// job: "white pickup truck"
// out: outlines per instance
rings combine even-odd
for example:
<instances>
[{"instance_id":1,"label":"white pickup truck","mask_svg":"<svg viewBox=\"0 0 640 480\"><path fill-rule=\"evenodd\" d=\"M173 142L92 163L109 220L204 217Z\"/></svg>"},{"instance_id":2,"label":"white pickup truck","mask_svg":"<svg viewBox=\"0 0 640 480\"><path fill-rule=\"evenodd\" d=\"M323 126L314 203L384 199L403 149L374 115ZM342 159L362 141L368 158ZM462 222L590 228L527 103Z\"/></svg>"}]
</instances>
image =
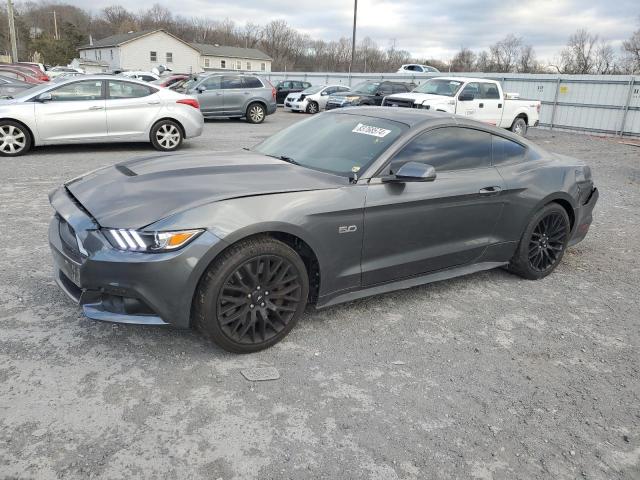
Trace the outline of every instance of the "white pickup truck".
<instances>
[{"instance_id":1,"label":"white pickup truck","mask_svg":"<svg viewBox=\"0 0 640 480\"><path fill-rule=\"evenodd\" d=\"M459 77L435 77L423 83L409 93L396 94L385 97L381 105L385 106L415 108L446 112L465 116L500 127L508 129L524 137L529 126L538 126L541 102L533 100L520 100L518 94L504 93L499 82L487 79Z\"/></svg>"}]
</instances>

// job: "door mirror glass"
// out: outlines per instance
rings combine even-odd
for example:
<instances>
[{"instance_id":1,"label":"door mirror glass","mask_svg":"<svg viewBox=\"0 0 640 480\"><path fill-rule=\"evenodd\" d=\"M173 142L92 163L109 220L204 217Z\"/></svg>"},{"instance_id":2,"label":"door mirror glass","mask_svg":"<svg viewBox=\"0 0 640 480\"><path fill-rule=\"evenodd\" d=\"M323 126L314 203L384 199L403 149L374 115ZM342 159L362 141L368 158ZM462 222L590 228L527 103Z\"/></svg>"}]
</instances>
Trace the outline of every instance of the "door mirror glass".
<instances>
[{"instance_id":1,"label":"door mirror glass","mask_svg":"<svg viewBox=\"0 0 640 480\"><path fill-rule=\"evenodd\" d=\"M475 98L473 94L467 93L461 93L459 96L458 100L461 101L471 101Z\"/></svg>"},{"instance_id":2,"label":"door mirror glass","mask_svg":"<svg viewBox=\"0 0 640 480\"><path fill-rule=\"evenodd\" d=\"M390 175L382 178L382 181L387 183L426 182L434 181L436 178L436 171L434 167L430 165L418 162L407 162L399 168L395 175Z\"/></svg>"},{"instance_id":3,"label":"door mirror glass","mask_svg":"<svg viewBox=\"0 0 640 480\"><path fill-rule=\"evenodd\" d=\"M51 93L47 92L41 94L37 97L37 101L40 102L44 103L45 102L52 101L52 97Z\"/></svg>"}]
</instances>

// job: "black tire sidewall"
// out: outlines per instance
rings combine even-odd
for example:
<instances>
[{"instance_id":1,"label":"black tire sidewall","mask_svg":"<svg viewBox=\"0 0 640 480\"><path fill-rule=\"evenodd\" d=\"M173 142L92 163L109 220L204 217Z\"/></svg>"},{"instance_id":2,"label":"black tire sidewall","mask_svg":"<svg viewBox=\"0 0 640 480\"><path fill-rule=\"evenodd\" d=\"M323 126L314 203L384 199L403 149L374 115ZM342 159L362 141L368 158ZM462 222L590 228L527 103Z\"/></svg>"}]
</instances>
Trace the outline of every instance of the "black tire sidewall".
<instances>
[{"instance_id":1,"label":"black tire sidewall","mask_svg":"<svg viewBox=\"0 0 640 480\"><path fill-rule=\"evenodd\" d=\"M154 148L160 151L169 152L177 150L182 144L184 139L184 135L182 129L178 123L174 121L170 120L160 120L152 127L150 135L150 139L152 144ZM170 148L166 148L161 145L157 140L156 136L157 132L162 126L168 124L175 126L178 130L180 134L180 139L178 143L175 147Z\"/></svg>"},{"instance_id":2,"label":"black tire sidewall","mask_svg":"<svg viewBox=\"0 0 640 480\"><path fill-rule=\"evenodd\" d=\"M246 120L248 123L255 124L259 124L263 123L266 118L267 114L266 108L260 103L258 102L254 102L248 105L246 112ZM261 108L263 112L262 119L258 122L255 121L251 118L250 111L254 106L257 106Z\"/></svg>"},{"instance_id":3,"label":"black tire sidewall","mask_svg":"<svg viewBox=\"0 0 640 480\"><path fill-rule=\"evenodd\" d=\"M16 153L12 153L0 152L0 156L7 157L17 157L25 154L31 149L33 140L31 135L28 129L21 123L9 120L0 121L0 127L5 126L12 126L18 128L25 136L25 145L23 149Z\"/></svg>"},{"instance_id":4,"label":"black tire sidewall","mask_svg":"<svg viewBox=\"0 0 640 480\"><path fill-rule=\"evenodd\" d=\"M523 137L527 134L528 127L525 120L521 117L515 119L512 126L511 131L515 133L516 131L516 125L519 123L523 123L523 132L521 136Z\"/></svg>"},{"instance_id":5,"label":"black tire sidewall","mask_svg":"<svg viewBox=\"0 0 640 480\"><path fill-rule=\"evenodd\" d=\"M532 217L523 234L513 259L510 265L510 269L524 278L535 280L543 278L552 273L562 260L565 252L567 248L570 236L570 219L565 209L557 203L550 203L541 209ZM565 221L566 231L566 239L563 248L554 264L548 269L543 271L539 271L531 267L529 260L529 246L533 231L543 217L556 212L560 214Z\"/></svg>"},{"instance_id":6,"label":"black tire sidewall","mask_svg":"<svg viewBox=\"0 0 640 480\"><path fill-rule=\"evenodd\" d=\"M275 239L265 237L258 239L253 239L233 246L217 260L211 264L200 283L196 296L195 326L216 344L225 350L236 353L251 353L268 348L282 340L293 329L306 307L309 290L309 285L307 271L304 263L298 254L289 246ZM295 267L301 280L302 291L301 296L302 300L299 304L296 311L284 329L275 336L265 342L257 344L242 344L228 337L219 324L217 317L218 298L225 282L232 273L245 262L260 255L274 255L283 257Z\"/></svg>"}]
</instances>

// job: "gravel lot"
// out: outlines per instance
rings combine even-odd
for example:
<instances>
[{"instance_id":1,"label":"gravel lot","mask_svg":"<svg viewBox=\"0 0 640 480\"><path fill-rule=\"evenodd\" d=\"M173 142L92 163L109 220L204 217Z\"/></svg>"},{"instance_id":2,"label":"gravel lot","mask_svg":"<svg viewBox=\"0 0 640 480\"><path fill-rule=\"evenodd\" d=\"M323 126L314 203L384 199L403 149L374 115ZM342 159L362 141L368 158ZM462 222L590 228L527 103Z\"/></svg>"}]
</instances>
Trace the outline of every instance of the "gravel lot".
<instances>
[{"instance_id":1,"label":"gravel lot","mask_svg":"<svg viewBox=\"0 0 640 480\"><path fill-rule=\"evenodd\" d=\"M99 323L85 319L54 284L46 235L50 215L47 193L62 182L88 170L152 152L147 145L81 146L38 149L26 157L0 160L0 437L0 478L359 479L477 478L482 479L640 479L640 148L607 139L534 130L529 136L550 150L581 157L591 164L601 196L587 240L570 250L554 275L534 283L497 270L367 299L321 311L310 310L286 340L267 351L248 356L226 354L189 331ZM203 137L186 142L184 151L227 150L252 144L303 117L279 111L261 126L235 121L208 121ZM243 368L277 367L280 380L251 383L239 373Z\"/></svg>"}]
</instances>

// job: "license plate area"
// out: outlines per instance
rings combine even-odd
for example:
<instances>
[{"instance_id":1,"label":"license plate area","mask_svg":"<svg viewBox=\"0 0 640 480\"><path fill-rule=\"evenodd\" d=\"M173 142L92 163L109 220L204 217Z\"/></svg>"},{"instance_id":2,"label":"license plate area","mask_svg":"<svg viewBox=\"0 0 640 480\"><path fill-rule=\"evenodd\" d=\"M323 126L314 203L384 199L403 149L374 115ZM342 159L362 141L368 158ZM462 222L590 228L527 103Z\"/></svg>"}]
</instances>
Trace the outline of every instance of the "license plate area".
<instances>
[{"instance_id":1,"label":"license plate area","mask_svg":"<svg viewBox=\"0 0 640 480\"><path fill-rule=\"evenodd\" d=\"M59 252L56 248L52 246L51 248L54 261L56 265L73 284L80 288L80 265L76 263L69 259Z\"/></svg>"}]
</instances>

